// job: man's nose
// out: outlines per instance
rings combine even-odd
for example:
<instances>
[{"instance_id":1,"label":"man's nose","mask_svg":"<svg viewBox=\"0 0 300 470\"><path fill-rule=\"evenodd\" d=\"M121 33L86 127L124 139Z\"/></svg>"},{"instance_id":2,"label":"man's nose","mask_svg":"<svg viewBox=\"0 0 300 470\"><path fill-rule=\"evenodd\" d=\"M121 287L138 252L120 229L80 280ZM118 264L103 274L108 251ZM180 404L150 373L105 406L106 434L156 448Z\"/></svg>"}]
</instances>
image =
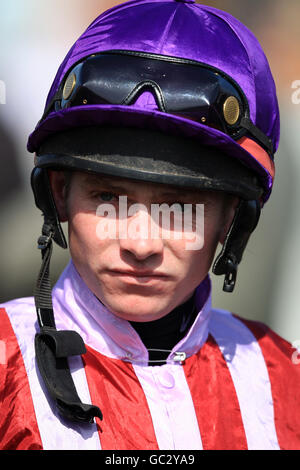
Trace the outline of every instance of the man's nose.
<instances>
[{"instance_id":1,"label":"man's nose","mask_svg":"<svg viewBox=\"0 0 300 470\"><path fill-rule=\"evenodd\" d=\"M119 235L120 245L120 249L130 253L138 260L144 260L153 255L162 255L164 246L162 238L155 228L151 216L147 211L139 210L131 217L127 218L126 223L123 221Z\"/></svg>"}]
</instances>

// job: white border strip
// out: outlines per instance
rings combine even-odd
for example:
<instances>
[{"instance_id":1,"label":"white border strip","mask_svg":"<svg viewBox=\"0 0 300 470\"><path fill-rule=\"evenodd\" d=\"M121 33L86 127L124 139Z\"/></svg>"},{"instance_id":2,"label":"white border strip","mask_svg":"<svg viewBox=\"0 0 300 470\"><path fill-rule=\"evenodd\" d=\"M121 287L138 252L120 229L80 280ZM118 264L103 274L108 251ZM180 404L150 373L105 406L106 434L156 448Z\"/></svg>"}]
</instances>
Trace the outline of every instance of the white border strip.
<instances>
[{"instance_id":1,"label":"white border strip","mask_svg":"<svg viewBox=\"0 0 300 470\"><path fill-rule=\"evenodd\" d=\"M98 432L95 424L90 425L88 424L72 423L64 420L58 416L56 410L51 408L51 400L48 400L43 389L43 384L36 367L35 361L34 338L36 332L34 327L36 319L34 306L30 298L11 302L3 306L6 310L17 338L22 354L28 378L35 411L38 426L44 450L97 450L101 449ZM82 361L80 357L75 357L70 360L70 367L76 388L82 401L86 403L91 403L91 400Z\"/></svg>"},{"instance_id":2,"label":"white border strip","mask_svg":"<svg viewBox=\"0 0 300 470\"><path fill-rule=\"evenodd\" d=\"M228 312L219 310L213 311L210 326L211 333L223 354L230 372L238 398L243 422L249 450L275 450L280 449L277 437L274 420L274 409L270 381L267 368L260 346L250 330L240 321Z\"/></svg>"},{"instance_id":3,"label":"white border strip","mask_svg":"<svg viewBox=\"0 0 300 470\"><path fill-rule=\"evenodd\" d=\"M203 448L196 415L191 395L182 365L177 364L167 364L160 366L146 366L132 365L144 391L150 411L158 445L160 450L202 450Z\"/></svg>"}]
</instances>

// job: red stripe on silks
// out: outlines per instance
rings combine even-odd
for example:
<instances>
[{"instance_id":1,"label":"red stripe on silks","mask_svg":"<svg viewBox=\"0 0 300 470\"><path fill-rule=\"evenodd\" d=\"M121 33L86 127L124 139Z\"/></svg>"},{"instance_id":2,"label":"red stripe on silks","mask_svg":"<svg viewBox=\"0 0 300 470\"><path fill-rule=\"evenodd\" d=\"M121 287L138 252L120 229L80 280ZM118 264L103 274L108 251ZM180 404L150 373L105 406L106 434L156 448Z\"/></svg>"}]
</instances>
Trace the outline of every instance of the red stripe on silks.
<instances>
[{"instance_id":1,"label":"red stripe on silks","mask_svg":"<svg viewBox=\"0 0 300 470\"><path fill-rule=\"evenodd\" d=\"M268 154L261 146L251 139L247 137L244 137L237 141L237 143L255 157L255 158L268 172L271 176L273 180L274 179L275 173L275 167L274 162L273 162Z\"/></svg>"},{"instance_id":2,"label":"red stripe on silks","mask_svg":"<svg viewBox=\"0 0 300 470\"><path fill-rule=\"evenodd\" d=\"M282 450L300 450L300 365L299 356L295 350L289 343L274 332L264 324L256 321L252 321L237 317L241 321L249 328L256 338L263 354L269 375L274 406L275 424L279 445Z\"/></svg>"},{"instance_id":3,"label":"red stripe on silks","mask_svg":"<svg viewBox=\"0 0 300 470\"><path fill-rule=\"evenodd\" d=\"M195 409L204 450L247 450L247 443L239 405L234 385L228 368L225 360L217 344L210 334L207 341L197 354L192 356L185 361L184 368L186 377L190 390Z\"/></svg>"},{"instance_id":4,"label":"red stripe on silks","mask_svg":"<svg viewBox=\"0 0 300 470\"><path fill-rule=\"evenodd\" d=\"M15 335L5 309L0 309L0 403L0 450L42 450L43 448L37 423L28 379L22 355Z\"/></svg>"},{"instance_id":5,"label":"red stripe on silks","mask_svg":"<svg viewBox=\"0 0 300 470\"><path fill-rule=\"evenodd\" d=\"M103 420L96 419L102 450L157 450L158 446L154 430L151 416L144 392L138 380L131 364L117 359L109 358L92 349L87 346L87 353L82 356L84 362L87 379L90 392L92 403L100 408L103 414Z\"/></svg>"}]
</instances>

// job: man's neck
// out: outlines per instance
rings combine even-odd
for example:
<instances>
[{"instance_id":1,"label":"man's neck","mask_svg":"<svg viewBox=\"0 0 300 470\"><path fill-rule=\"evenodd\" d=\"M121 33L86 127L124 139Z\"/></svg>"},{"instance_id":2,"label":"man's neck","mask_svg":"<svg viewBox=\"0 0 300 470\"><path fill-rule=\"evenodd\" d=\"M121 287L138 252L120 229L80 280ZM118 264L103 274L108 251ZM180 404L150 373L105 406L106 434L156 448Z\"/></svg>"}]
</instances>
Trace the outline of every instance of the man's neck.
<instances>
[{"instance_id":1,"label":"man's neck","mask_svg":"<svg viewBox=\"0 0 300 470\"><path fill-rule=\"evenodd\" d=\"M187 333L194 321L198 311L195 304L195 291L192 296L185 302L174 309L168 314L160 319L148 322L129 322L139 335L149 352L149 365L160 365L164 364L171 350Z\"/></svg>"}]
</instances>

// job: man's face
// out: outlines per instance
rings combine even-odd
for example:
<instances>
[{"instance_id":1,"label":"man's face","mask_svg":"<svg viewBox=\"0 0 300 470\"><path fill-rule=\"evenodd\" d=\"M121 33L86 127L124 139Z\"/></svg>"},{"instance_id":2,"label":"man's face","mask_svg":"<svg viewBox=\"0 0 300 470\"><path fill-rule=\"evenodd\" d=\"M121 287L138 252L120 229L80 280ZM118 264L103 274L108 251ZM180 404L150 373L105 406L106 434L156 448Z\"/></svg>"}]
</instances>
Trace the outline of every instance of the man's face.
<instances>
[{"instance_id":1,"label":"man's face","mask_svg":"<svg viewBox=\"0 0 300 470\"><path fill-rule=\"evenodd\" d=\"M170 186L78 172L73 174L67 196L65 188L65 175L61 172L50 172L51 182L55 201L62 221L68 220L69 236L69 245L72 259L77 270L87 285L94 294L108 309L121 318L131 321L152 321L160 318L188 299L209 271L219 241L223 241L234 214L234 205L225 204L222 193L186 190ZM183 212L173 216L172 210L169 225L165 226L161 219L153 225L153 208L164 203L169 207L176 203L193 205L193 223L187 230L183 223ZM192 232L198 229L196 217L197 205L204 207L204 232L200 234L200 238L204 243L202 247L192 243ZM120 195L126 201L128 210L125 215L120 209ZM182 225L179 229L176 220L182 215ZM140 204L144 206L135 206L136 211L129 211L133 204ZM104 212L104 208L111 209L109 219L108 212Z\"/></svg>"}]
</instances>

